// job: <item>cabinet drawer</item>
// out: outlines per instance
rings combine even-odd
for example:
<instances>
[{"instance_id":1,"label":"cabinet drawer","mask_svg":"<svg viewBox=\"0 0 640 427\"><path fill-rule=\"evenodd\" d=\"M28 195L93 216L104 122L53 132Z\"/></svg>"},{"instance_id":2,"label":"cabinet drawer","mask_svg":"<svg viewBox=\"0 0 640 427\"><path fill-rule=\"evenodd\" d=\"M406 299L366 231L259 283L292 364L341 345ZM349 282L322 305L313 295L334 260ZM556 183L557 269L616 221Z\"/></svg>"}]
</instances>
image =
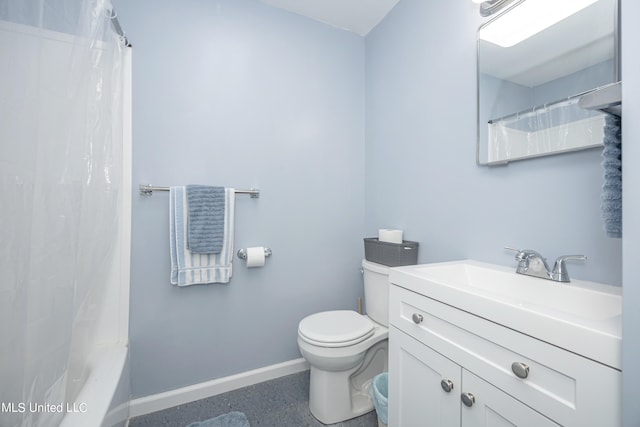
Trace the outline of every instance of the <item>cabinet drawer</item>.
<instances>
[{"instance_id":1,"label":"cabinet drawer","mask_svg":"<svg viewBox=\"0 0 640 427\"><path fill-rule=\"evenodd\" d=\"M390 323L443 355L529 406L565 426L585 426L620 425L620 393L621 375L619 371L497 324L397 286L390 286ZM525 365L528 369L525 378L517 377L515 371L525 377ZM517 364L516 371L512 370L512 364Z\"/></svg>"}]
</instances>

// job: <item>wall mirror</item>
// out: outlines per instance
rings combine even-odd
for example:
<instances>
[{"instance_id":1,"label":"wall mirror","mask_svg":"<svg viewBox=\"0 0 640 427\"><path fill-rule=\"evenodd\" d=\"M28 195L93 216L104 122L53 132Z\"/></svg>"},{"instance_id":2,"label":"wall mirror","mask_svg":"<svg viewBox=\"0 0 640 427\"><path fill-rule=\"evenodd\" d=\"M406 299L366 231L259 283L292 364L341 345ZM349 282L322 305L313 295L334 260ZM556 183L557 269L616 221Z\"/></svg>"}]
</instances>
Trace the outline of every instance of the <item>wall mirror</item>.
<instances>
[{"instance_id":1,"label":"wall mirror","mask_svg":"<svg viewBox=\"0 0 640 427\"><path fill-rule=\"evenodd\" d=\"M477 163L483 165L505 164L510 161L596 147L602 144L604 113L596 109L583 108L579 102L582 95L591 93L618 81L617 28L618 0L520 0L481 26L477 35L478 92L478 128Z\"/></svg>"}]
</instances>

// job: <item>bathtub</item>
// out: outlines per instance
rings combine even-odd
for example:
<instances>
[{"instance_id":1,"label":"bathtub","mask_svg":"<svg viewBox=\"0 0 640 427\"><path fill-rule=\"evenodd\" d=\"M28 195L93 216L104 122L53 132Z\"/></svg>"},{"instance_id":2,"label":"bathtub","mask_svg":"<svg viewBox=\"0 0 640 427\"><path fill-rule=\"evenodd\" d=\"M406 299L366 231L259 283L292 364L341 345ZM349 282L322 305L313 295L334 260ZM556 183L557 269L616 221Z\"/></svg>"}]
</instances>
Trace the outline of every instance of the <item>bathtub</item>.
<instances>
[{"instance_id":1,"label":"bathtub","mask_svg":"<svg viewBox=\"0 0 640 427\"><path fill-rule=\"evenodd\" d=\"M77 396L73 402L66 402L67 412L59 427L120 427L126 425L129 413L130 385L128 346L122 345L114 345L109 347L103 347L94 352L86 367L87 374L83 385L78 391Z\"/></svg>"}]
</instances>

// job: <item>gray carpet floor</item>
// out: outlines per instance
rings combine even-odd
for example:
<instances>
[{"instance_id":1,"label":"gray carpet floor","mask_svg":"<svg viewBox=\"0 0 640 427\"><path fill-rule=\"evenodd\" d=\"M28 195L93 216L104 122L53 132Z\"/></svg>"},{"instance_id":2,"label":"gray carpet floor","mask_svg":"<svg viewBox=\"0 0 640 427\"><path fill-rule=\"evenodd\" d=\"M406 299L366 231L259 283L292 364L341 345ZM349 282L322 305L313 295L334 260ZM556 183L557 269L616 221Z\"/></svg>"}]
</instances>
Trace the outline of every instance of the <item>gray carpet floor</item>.
<instances>
[{"instance_id":1,"label":"gray carpet floor","mask_svg":"<svg viewBox=\"0 0 640 427\"><path fill-rule=\"evenodd\" d=\"M252 427L323 427L322 423L318 422L310 413L308 405L309 381L309 371L305 371L222 394L131 419L129 427L183 427L193 422L209 419L228 412L237 411L245 413ZM377 417L374 411L360 417L332 425L338 427L377 427Z\"/></svg>"}]
</instances>

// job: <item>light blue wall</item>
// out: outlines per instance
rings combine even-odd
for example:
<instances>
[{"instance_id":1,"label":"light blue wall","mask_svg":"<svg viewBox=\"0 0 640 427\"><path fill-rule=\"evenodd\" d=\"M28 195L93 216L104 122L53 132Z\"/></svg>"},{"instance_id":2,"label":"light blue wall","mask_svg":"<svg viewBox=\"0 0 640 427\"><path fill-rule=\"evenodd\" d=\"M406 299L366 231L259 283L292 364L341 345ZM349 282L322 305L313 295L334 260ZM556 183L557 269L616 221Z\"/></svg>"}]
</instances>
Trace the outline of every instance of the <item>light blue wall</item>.
<instances>
[{"instance_id":1,"label":"light blue wall","mask_svg":"<svg viewBox=\"0 0 640 427\"><path fill-rule=\"evenodd\" d=\"M237 195L235 249L261 245L272 247L273 255L264 268L248 270L236 257L231 284L176 288L169 285L168 193L159 192L150 197L133 196L133 220L130 336L133 395L140 397L301 357L296 344L297 324L304 315L327 309L356 308L363 289L359 262L363 255L364 189L364 38L248 0L128 0L115 2L121 24L134 45L133 70L134 184L147 183L166 186L194 183L261 189L259 200Z\"/></svg>"},{"instance_id":2,"label":"light blue wall","mask_svg":"<svg viewBox=\"0 0 640 427\"><path fill-rule=\"evenodd\" d=\"M621 281L621 240L604 237L600 215L600 193L602 174L600 153L594 150L517 162L501 167L479 167L475 165L476 127L476 30L481 23L477 5L469 1L429 2L418 0L402 0L379 26L368 35L366 49L366 213L366 233L371 234L381 226L403 228L408 239L421 242L419 262L430 262L469 258L515 267L514 254L503 249L505 245L538 250L552 261L559 255L573 253L586 254L590 258L584 263L573 262L568 268L573 277L619 285Z\"/></svg>"},{"instance_id":3,"label":"light blue wall","mask_svg":"<svg viewBox=\"0 0 640 427\"><path fill-rule=\"evenodd\" d=\"M640 3L636 0L621 0L621 28L623 99L623 127L622 131L623 149L623 221L624 225L623 236L623 397L623 427L640 427L640 407L636 399L640 376L640 270L637 263L640 258L640 170L637 166L640 162L640 123L637 119L640 115L640 59L635 48L640 37L640 28L637 23L637 18L640 14Z\"/></svg>"}]
</instances>

